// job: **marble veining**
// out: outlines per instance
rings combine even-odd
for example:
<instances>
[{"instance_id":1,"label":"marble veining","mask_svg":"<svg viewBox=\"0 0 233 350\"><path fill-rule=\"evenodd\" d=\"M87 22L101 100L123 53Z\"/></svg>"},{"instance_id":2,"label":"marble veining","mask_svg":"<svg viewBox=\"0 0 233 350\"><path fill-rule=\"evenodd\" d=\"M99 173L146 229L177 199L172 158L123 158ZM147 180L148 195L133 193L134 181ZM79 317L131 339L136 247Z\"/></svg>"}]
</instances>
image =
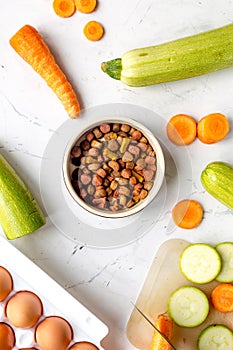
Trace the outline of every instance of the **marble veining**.
<instances>
[{"instance_id":1,"label":"marble veining","mask_svg":"<svg viewBox=\"0 0 233 350\"><path fill-rule=\"evenodd\" d=\"M115 102L130 103L151 109L167 120L176 113L187 113L198 119L211 112L223 112L233 125L232 84L233 68L187 80L139 89L131 88L109 78L101 72L100 66L101 62L119 56L127 50L159 43L224 25L233 21L233 0L181 1L175 0L163 1L139 0L135 2L129 0L109 1L99 0L99 6L95 13L85 16L77 14L69 19L58 18L52 11L52 1L39 0L34 2L12 0L1 4L0 21L1 34L0 49L0 150L22 175L34 192L41 204L39 174L45 148L50 138L68 117L56 97L32 70L18 58L8 43L9 38L25 23L30 23L41 31L69 75L80 97L83 108ZM136 299L158 247L165 240L176 237L185 239L191 242L208 242L214 244L223 240L232 240L232 231L233 217L232 212L207 194L203 189L200 182L200 173L207 163L214 160L222 160L233 164L232 152L233 142L233 134L232 129L226 139L217 145L204 145L197 140L186 149L191 161L192 174L186 176L185 182L190 188L190 196L202 203L205 214L203 222L197 229L188 231L176 228L167 233L167 228L171 221L171 209L176 198L173 193L169 193L165 209L154 226L147 233L131 244L113 249L95 249L73 242L60 233L48 218L45 227L30 235L14 241L12 243L108 325L110 332L102 346L107 350L130 350L135 348L127 341L125 328L132 309L130 302ZM89 42L83 37L82 27L89 18L101 21L105 28L105 35L101 41L96 43ZM173 180L173 173L168 164L167 181ZM182 151L176 160L182 165Z\"/></svg>"}]
</instances>

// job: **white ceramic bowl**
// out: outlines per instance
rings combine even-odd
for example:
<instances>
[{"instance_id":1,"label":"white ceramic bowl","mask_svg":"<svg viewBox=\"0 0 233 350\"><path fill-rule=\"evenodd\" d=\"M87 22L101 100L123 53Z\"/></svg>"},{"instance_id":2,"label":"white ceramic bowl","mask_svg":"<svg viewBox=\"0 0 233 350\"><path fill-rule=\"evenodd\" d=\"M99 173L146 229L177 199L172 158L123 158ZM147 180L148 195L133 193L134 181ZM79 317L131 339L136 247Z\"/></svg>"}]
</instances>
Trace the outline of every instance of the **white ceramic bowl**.
<instances>
[{"instance_id":1,"label":"white ceramic bowl","mask_svg":"<svg viewBox=\"0 0 233 350\"><path fill-rule=\"evenodd\" d=\"M79 205L91 213L95 215L101 216L107 218L122 218L137 213L146 207L153 200L157 200L155 198L161 187L164 179L165 168L165 164L163 152L159 143L155 136L151 132L150 130L140 123L132 119L124 117L110 117L104 118L98 120L79 132L68 144L66 148L63 160L63 174L64 182L70 194L77 203ZM139 131L146 137L155 152L156 156L156 161L157 169L155 175L153 187L150 189L146 198L141 200L136 204L132 207L117 211L113 212L110 210L103 210L88 204L78 195L73 186L71 182L71 175L74 167L71 163L71 151L73 148L86 133L94 128L99 126L104 123L114 123L127 124Z\"/></svg>"}]
</instances>

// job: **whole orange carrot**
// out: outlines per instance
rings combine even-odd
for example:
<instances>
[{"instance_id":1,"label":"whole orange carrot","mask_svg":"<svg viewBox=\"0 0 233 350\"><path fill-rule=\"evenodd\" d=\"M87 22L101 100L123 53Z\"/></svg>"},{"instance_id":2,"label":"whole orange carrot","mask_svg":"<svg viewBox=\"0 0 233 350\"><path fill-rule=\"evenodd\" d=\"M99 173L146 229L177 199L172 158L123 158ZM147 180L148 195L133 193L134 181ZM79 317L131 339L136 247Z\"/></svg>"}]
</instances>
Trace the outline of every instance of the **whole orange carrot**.
<instances>
[{"instance_id":1,"label":"whole orange carrot","mask_svg":"<svg viewBox=\"0 0 233 350\"><path fill-rule=\"evenodd\" d=\"M17 32L16 32L10 40L10 44L19 55L45 80L48 85L54 92L60 100L68 114L72 118L76 118L79 116L80 106L76 95L70 83L63 72L57 64L53 55L44 40L36 29L29 25L25 25Z\"/></svg>"}]
</instances>

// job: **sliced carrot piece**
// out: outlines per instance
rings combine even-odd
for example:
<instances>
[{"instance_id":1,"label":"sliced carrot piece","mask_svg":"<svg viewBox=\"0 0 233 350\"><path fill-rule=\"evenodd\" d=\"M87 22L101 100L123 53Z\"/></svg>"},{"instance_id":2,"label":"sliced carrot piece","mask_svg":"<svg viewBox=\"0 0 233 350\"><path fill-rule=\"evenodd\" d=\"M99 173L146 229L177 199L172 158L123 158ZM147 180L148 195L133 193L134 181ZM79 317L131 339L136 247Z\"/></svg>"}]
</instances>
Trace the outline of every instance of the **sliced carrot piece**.
<instances>
[{"instance_id":1,"label":"sliced carrot piece","mask_svg":"<svg viewBox=\"0 0 233 350\"><path fill-rule=\"evenodd\" d=\"M223 283L221 284L220 284L212 290L211 296L211 300L214 308L219 311L225 313L229 312L233 312L233 284Z\"/></svg>"},{"instance_id":2,"label":"sliced carrot piece","mask_svg":"<svg viewBox=\"0 0 233 350\"><path fill-rule=\"evenodd\" d=\"M95 21L91 21L87 23L84 28L84 34L88 40L95 41L97 41L101 39L104 33L104 31L103 27L99 22Z\"/></svg>"},{"instance_id":3,"label":"sliced carrot piece","mask_svg":"<svg viewBox=\"0 0 233 350\"><path fill-rule=\"evenodd\" d=\"M45 80L48 85L54 92L60 100L68 114L72 118L76 118L79 116L80 108L78 99L70 83L62 71L57 64L54 57L43 39L36 29L29 25L24 25L10 40L10 44L19 55Z\"/></svg>"},{"instance_id":4,"label":"sliced carrot piece","mask_svg":"<svg viewBox=\"0 0 233 350\"><path fill-rule=\"evenodd\" d=\"M228 120L225 115L224 115L220 113L213 113L207 115L201 119L198 123L197 128L197 135L200 141L207 144L215 143L220 141L225 138L228 133L230 129L230 128Z\"/></svg>"},{"instance_id":5,"label":"sliced carrot piece","mask_svg":"<svg viewBox=\"0 0 233 350\"><path fill-rule=\"evenodd\" d=\"M95 0L75 0L75 5L78 11L79 11L83 13L90 13L94 11L96 7L97 3L97 1Z\"/></svg>"},{"instance_id":6,"label":"sliced carrot piece","mask_svg":"<svg viewBox=\"0 0 233 350\"><path fill-rule=\"evenodd\" d=\"M167 130L166 128L168 138L175 144L178 145L187 145L194 141L196 137L196 121L190 116L183 114L177 114L170 119L167 124Z\"/></svg>"},{"instance_id":7,"label":"sliced carrot piece","mask_svg":"<svg viewBox=\"0 0 233 350\"><path fill-rule=\"evenodd\" d=\"M175 205L172 210L172 216L175 223L178 226L185 229L191 229L197 227L201 222L203 218L203 209L201 205L197 201L193 200L182 200Z\"/></svg>"},{"instance_id":8,"label":"sliced carrot piece","mask_svg":"<svg viewBox=\"0 0 233 350\"><path fill-rule=\"evenodd\" d=\"M71 16L75 13L76 9L75 5L74 0L54 0L53 3L53 8L56 14L61 17L66 18Z\"/></svg>"},{"instance_id":9,"label":"sliced carrot piece","mask_svg":"<svg viewBox=\"0 0 233 350\"><path fill-rule=\"evenodd\" d=\"M171 318L162 314L161 314L157 317L155 325L161 332L163 334L171 341L173 333L173 322ZM152 341L150 346L150 350L171 350L171 347L165 339L156 331L154 331Z\"/></svg>"}]
</instances>

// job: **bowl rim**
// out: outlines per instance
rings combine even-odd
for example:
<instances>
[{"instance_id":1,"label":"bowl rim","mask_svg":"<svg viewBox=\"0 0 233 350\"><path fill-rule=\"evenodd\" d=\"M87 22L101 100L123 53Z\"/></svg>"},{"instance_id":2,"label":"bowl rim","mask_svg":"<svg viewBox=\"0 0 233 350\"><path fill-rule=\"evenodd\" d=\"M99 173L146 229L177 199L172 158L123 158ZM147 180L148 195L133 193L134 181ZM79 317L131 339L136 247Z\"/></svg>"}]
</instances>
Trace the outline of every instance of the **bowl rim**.
<instances>
[{"instance_id":1,"label":"bowl rim","mask_svg":"<svg viewBox=\"0 0 233 350\"><path fill-rule=\"evenodd\" d=\"M142 210L150 204L154 199L158 193L163 183L165 176L165 161L163 151L160 143L157 138L146 126L134 119L129 117L115 115L115 116L102 117L89 124L76 133L70 140L67 144L63 155L62 168L62 175L65 186L73 200L84 209L91 213L100 217L109 218L121 218L128 217L132 215L136 214ZM111 123L121 123L128 124L133 127L142 132L144 136L148 139L149 143L156 152L157 166L153 187L149 192L147 197L136 204L132 207L119 211L115 212L107 211L102 210L88 204L83 200L81 199L72 186L69 171L69 167L70 153L73 147L84 134L96 127L106 122Z\"/></svg>"}]
</instances>

